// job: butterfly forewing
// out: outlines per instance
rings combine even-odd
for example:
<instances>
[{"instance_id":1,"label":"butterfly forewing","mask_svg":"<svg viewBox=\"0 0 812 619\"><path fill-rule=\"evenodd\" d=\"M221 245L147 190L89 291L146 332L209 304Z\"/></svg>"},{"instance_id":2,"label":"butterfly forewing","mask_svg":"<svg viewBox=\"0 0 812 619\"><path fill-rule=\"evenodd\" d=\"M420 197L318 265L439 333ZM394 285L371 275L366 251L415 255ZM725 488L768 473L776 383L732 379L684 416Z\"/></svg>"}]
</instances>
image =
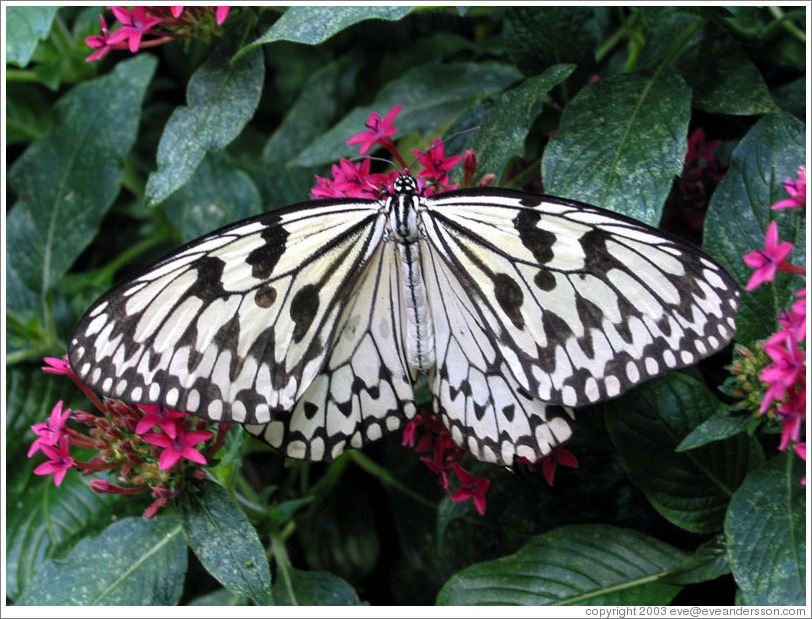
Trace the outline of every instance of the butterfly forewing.
<instances>
[{"instance_id":1,"label":"butterfly forewing","mask_svg":"<svg viewBox=\"0 0 812 619\"><path fill-rule=\"evenodd\" d=\"M86 314L75 331L68 354L72 366L82 381L110 396L138 403L158 403L220 421L266 423L278 412L291 410L320 372L333 342L337 323L357 281L357 275L379 247L386 223L377 202L339 201L304 209L294 209L263 215L213 233L172 254L137 277L109 291Z\"/></svg>"},{"instance_id":2,"label":"butterfly forewing","mask_svg":"<svg viewBox=\"0 0 812 619\"><path fill-rule=\"evenodd\" d=\"M427 241L462 290L481 335L488 338L495 357L503 360L519 387L543 401L564 406L580 406L620 395L641 381L693 363L722 348L733 336L739 299L738 286L722 268L696 248L637 221L604 210L566 200L502 190L459 191L426 199L424 219ZM438 340L438 358L443 354Z\"/></svg>"}]
</instances>

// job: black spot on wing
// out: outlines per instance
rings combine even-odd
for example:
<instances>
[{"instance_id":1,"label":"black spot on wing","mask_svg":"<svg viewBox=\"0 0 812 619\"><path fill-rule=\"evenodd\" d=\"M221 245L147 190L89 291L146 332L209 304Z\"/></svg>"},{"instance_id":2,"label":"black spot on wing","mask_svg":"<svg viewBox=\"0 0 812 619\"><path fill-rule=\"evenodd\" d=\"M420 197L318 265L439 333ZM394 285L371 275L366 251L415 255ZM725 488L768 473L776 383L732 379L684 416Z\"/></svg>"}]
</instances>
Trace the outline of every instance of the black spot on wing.
<instances>
[{"instance_id":1,"label":"black spot on wing","mask_svg":"<svg viewBox=\"0 0 812 619\"><path fill-rule=\"evenodd\" d=\"M293 338L296 343L300 343L310 328L318 312L319 304L319 295L318 288L312 284L307 284L298 290L292 299L290 305L290 316L295 324Z\"/></svg>"},{"instance_id":2,"label":"black spot on wing","mask_svg":"<svg viewBox=\"0 0 812 619\"><path fill-rule=\"evenodd\" d=\"M257 290L254 299L257 306L264 308L268 308L272 306L277 297L276 289L268 285L264 285Z\"/></svg>"},{"instance_id":3,"label":"black spot on wing","mask_svg":"<svg viewBox=\"0 0 812 619\"><path fill-rule=\"evenodd\" d=\"M271 222L269 226L261 232L260 236L264 240L264 244L250 252L245 261L252 266L252 276L258 279L267 279L272 273L280 258L285 252L288 235L287 231L281 225L277 225L278 219Z\"/></svg>"},{"instance_id":4,"label":"black spot on wing","mask_svg":"<svg viewBox=\"0 0 812 619\"><path fill-rule=\"evenodd\" d=\"M549 262L553 259L553 254L552 247L556 240L556 235L548 231L538 228L541 216L539 212L528 210L521 210L516 216L513 221L522 244L533 254L540 266Z\"/></svg>"},{"instance_id":5,"label":"black spot on wing","mask_svg":"<svg viewBox=\"0 0 812 619\"><path fill-rule=\"evenodd\" d=\"M226 295L222 282L225 263L222 259L209 256L203 256L195 262L194 269L197 273L196 281L189 288L188 294L193 295L201 299L205 304L222 297Z\"/></svg>"},{"instance_id":6,"label":"black spot on wing","mask_svg":"<svg viewBox=\"0 0 812 619\"><path fill-rule=\"evenodd\" d=\"M524 321L521 312L521 307L523 303L523 294L521 289L517 283L512 278L505 274L500 273L493 276L494 289L495 297L503 311L508 317L517 329L523 329L524 325Z\"/></svg>"},{"instance_id":7,"label":"black spot on wing","mask_svg":"<svg viewBox=\"0 0 812 619\"><path fill-rule=\"evenodd\" d=\"M538 271L534 277L534 284L540 289L547 292L552 291L556 286L556 281L554 276L550 270L543 269Z\"/></svg>"}]
</instances>

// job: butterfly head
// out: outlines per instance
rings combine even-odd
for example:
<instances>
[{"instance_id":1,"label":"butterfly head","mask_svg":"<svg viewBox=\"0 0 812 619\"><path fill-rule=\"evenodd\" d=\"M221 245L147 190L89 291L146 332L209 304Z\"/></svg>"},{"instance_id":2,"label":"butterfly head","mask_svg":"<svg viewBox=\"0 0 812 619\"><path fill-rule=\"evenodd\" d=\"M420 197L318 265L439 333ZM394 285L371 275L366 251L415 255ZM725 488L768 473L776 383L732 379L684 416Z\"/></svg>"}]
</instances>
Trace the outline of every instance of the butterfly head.
<instances>
[{"instance_id":1,"label":"butterfly head","mask_svg":"<svg viewBox=\"0 0 812 619\"><path fill-rule=\"evenodd\" d=\"M395 194L403 194L407 193L412 194L419 192L419 186L415 178L408 174L402 174L395 179L393 183L393 190Z\"/></svg>"}]
</instances>

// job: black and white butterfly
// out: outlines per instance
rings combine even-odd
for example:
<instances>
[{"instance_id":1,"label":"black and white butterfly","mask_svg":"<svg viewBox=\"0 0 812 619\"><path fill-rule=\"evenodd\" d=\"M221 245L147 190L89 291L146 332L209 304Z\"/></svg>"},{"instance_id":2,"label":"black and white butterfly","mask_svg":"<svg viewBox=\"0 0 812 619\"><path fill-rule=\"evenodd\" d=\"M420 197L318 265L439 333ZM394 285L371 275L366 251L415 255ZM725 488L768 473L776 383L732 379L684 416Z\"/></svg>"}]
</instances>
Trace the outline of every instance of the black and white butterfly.
<instances>
[{"instance_id":1,"label":"black and white butterfly","mask_svg":"<svg viewBox=\"0 0 812 619\"><path fill-rule=\"evenodd\" d=\"M77 376L106 395L135 403L157 403L213 420L237 422L290 457L326 461L399 428L416 414L412 386L418 375L427 373L435 407L455 442L483 461L511 465L519 455L535 461L571 436L572 408L616 397L640 382L695 362L723 348L734 335L740 290L723 268L695 247L627 217L574 201L501 189L461 190L423 198L413 177L404 174L395 181L393 193L384 200L337 199L306 203L239 222L192 242L101 297L82 318L70 343L69 360Z\"/></svg>"}]
</instances>

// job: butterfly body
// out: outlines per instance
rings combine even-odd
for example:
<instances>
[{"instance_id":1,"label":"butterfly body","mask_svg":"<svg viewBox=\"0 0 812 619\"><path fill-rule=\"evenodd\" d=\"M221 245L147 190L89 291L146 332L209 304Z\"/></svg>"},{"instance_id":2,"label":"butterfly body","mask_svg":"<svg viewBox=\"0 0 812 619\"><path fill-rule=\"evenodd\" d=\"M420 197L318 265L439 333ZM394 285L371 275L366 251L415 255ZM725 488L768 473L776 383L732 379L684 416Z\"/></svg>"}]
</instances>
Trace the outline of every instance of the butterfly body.
<instances>
[{"instance_id":1,"label":"butterfly body","mask_svg":"<svg viewBox=\"0 0 812 619\"><path fill-rule=\"evenodd\" d=\"M641 381L692 363L722 348L732 338L739 297L737 285L722 268L696 248L628 218L573 201L505 190L465 190L423 197L411 176L401 176L386 200L328 200L268 213L216 231L186 246L103 296L82 318L69 348L71 366L86 383L110 396L136 402L158 403L219 421L234 420L291 457L326 460L399 428L416 413L411 386L418 373L429 374L436 409L456 442L483 460L510 465L519 455L535 461L570 437L571 408L616 397Z\"/></svg>"}]
</instances>

